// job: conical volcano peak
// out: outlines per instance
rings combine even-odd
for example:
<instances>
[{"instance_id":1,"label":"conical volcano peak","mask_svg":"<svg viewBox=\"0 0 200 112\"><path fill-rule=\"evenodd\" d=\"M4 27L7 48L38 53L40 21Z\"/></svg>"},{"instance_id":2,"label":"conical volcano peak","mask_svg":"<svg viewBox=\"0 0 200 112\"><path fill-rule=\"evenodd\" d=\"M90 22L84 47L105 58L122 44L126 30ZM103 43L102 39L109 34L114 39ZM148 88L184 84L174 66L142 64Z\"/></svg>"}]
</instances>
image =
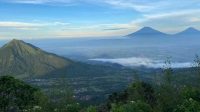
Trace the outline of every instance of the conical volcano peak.
<instances>
[{"instance_id":1,"label":"conical volcano peak","mask_svg":"<svg viewBox=\"0 0 200 112\"><path fill-rule=\"evenodd\" d=\"M24 74L35 75L44 75L52 72L56 70L64 68L68 66L73 62L70 60L42 50L39 48L32 45L21 40L14 39L12 40L1 48L0 49L0 74L16 74L24 76Z\"/></svg>"},{"instance_id":2,"label":"conical volcano peak","mask_svg":"<svg viewBox=\"0 0 200 112\"><path fill-rule=\"evenodd\" d=\"M9 44L14 44L25 43L24 41L16 39L11 40L8 44L11 43Z\"/></svg>"},{"instance_id":3,"label":"conical volcano peak","mask_svg":"<svg viewBox=\"0 0 200 112\"><path fill-rule=\"evenodd\" d=\"M161 32L151 27L144 27L137 31L138 32L142 32L147 33L145 32L152 33L161 33Z\"/></svg>"},{"instance_id":4,"label":"conical volcano peak","mask_svg":"<svg viewBox=\"0 0 200 112\"><path fill-rule=\"evenodd\" d=\"M188 38L188 35L194 35L192 36L196 35L200 35L200 31L192 27L190 27L188 28L183 31L176 34L174 35L179 36L187 36Z\"/></svg>"},{"instance_id":5,"label":"conical volcano peak","mask_svg":"<svg viewBox=\"0 0 200 112\"><path fill-rule=\"evenodd\" d=\"M13 39L9 42L13 42L11 43L15 42L16 44L18 42L22 42L22 40L14 39Z\"/></svg>"},{"instance_id":6,"label":"conical volcano peak","mask_svg":"<svg viewBox=\"0 0 200 112\"><path fill-rule=\"evenodd\" d=\"M185 30L186 31L194 32L198 32L200 31L192 27L190 27Z\"/></svg>"},{"instance_id":7,"label":"conical volcano peak","mask_svg":"<svg viewBox=\"0 0 200 112\"><path fill-rule=\"evenodd\" d=\"M140 29L143 30L156 30L150 27L144 27Z\"/></svg>"},{"instance_id":8,"label":"conical volcano peak","mask_svg":"<svg viewBox=\"0 0 200 112\"><path fill-rule=\"evenodd\" d=\"M12 40L3 46L0 50L0 52L3 51L7 53L13 54L11 55L10 56L14 55L13 56L23 57L25 55L33 55L39 54L44 51L40 51L42 50L32 45L21 40L14 39Z\"/></svg>"},{"instance_id":9,"label":"conical volcano peak","mask_svg":"<svg viewBox=\"0 0 200 112\"><path fill-rule=\"evenodd\" d=\"M21 45L26 44L25 42L21 40L14 39L12 40L3 47L9 47L7 46L11 47L14 46L12 47L17 46Z\"/></svg>"},{"instance_id":10,"label":"conical volcano peak","mask_svg":"<svg viewBox=\"0 0 200 112\"><path fill-rule=\"evenodd\" d=\"M150 27L144 27L139 30L133 33L128 35L128 37L137 37L135 36L140 37L151 37L149 36L156 37L163 37L168 35L166 34L161 32Z\"/></svg>"}]
</instances>

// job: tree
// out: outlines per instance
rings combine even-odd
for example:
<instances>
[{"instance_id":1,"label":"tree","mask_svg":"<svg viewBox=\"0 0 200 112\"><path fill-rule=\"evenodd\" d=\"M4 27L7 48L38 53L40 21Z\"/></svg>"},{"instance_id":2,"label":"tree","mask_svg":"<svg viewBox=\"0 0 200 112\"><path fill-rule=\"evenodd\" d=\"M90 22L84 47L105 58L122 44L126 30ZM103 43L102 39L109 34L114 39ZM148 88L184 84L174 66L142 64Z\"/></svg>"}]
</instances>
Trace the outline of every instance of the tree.
<instances>
[{"instance_id":1,"label":"tree","mask_svg":"<svg viewBox=\"0 0 200 112\"><path fill-rule=\"evenodd\" d=\"M87 112L97 112L97 111L96 107L92 106L89 106L86 111Z\"/></svg>"},{"instance_id":2,"label":"tree","mask_svg":"<svg viewBox=\"0 0 200 112\"><path fill-rule=\"evenodd\" d=\"M200 92L199 88L192 87L188 87L186 86L182 88L181 93L180 91L181 95L180 93L181 98L181 99L185 100L186 98L187 100L191 98L196 101L200 102Z\"/></svg>"},{"instance_id":3,"label":"tree","mask_svg":"<svg viewBox=\"0 0 200 112\"><path fill-rule=\"evenodd\" d=\"M137 102L133 101L130 101L129 103L121 105L120 104L116 105L118 104L112 104L111 112L153 112L152 108L151 107L151 106L144 102L140 101L135 101Z\"/></svg>"},{"instance_id":4,"label":"tree","mask_svg":"<svg viewBox=\"0 0 200 112\"><path fill-rule=\"evenodd\" d=\"M172 77L173 71L171 67L171 62L169 58L165 61L165 65L163 71L164 75L163 76L163 81L165 86L172 86L172 82L173 76Z\"/></svg>"},{"instance_id":5,"label":"tree","mask_svg":"<svg viewBox=\"0 0 200 112\"><path fill-rule=\"evenodd\" d=\"M195 71L197 74L198 83L200 80L200 59L198 55L195 56L194 65ZM198 86L200 87L199 83Z\"/></svg>"},{"instance_id":6,"label":"tree","mask_svg":"<svg viewBox=\"0 0 200 112\"><path fill-rule=\"evenodd\" d=\"M17 111L31 111L32 109L37 110L41 110L44 108L41 106L44 106L44 100L46 101L48 100L44 99L45 97L40 91L40 90L29 85L25 83L24 82L9 76L3 76L1 77L0 78L0 111L6 112ZM42 103L43 105L41 105Z\"/></svg>"},{"instance_id":7,"label":"tree","mask_svg":"<svg viewBox=\"0 0 200 112\"><path fill-rule=\"evenodd\" d=\"M182 88L180 96L181 96L181 101L174 110L174 112L199 112L200 110L200 90L196 88L192 87L188 87L186 86Z\"/></svg>"},{"instance_id":8,"label":"tree","mask_svg":"<svg viewBox=\"0 0 200 112\"><path fill-rule=\"evenodd\" d=\"M176 106L177 103L179 98L178 97L178 91L176 87L174 86L173 79L173 71L171 67L171 62L168 58L165 63L164 69L163 72L163 78L162 82L163 82L161 85L160 89L158 93L158 102L159 100L158 105L159 103L158 108L161 110L159 111L166 112L172 112Z\"/></svg>"},{"instance_id":9,"label":"tree","mask_svg":"<svg viewBox=\"0 0 200 112\"><path fill-rule=\"evenodd\" d=\"M57 86L53 88L52 87L50 91L49 89L49 96L51 100L51 104L52 104L55 110L55 111L62 112L78 112L80 110L80 106L78 102L77 104L74 98L72 90L70 89L67 81L67 78L63 77L59 79L60 84L57 88Z\"/></svg>"},{"instance_id":10,"label":"tree","mask_svg":"<svg viewBox=\"0 0 200 112\"><path fill-rule=\"evenodd\" d=\"M174 112L200 112L200 102L195 101L195 100L191 98L189 99L185 99L180 106L179 104L177 108L177 109L174 110Z\"/></svg>"},{"instance_id":11,"label":"tree","mask_svg":"<svg viewBox=\"0 0 200 112\"><path fill-rule=\"evenodd\" d=\"M142 82L136 82L138 83L133 83L128 89L128 100L131 101L135 101L140 100L145 102L151 105L152 106L154 106L156 103L157 102L156 99L154 90L150 84Z\"/></svg>"}]
</instances>

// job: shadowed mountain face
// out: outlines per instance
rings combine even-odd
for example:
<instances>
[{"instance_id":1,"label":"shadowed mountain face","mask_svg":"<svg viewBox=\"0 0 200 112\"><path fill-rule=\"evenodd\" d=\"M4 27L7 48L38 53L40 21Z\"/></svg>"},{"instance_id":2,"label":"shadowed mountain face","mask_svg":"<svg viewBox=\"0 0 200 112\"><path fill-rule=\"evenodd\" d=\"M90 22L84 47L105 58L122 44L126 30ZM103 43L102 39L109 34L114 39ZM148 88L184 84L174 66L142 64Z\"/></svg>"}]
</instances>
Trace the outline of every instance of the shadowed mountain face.
<instances>
[{"instance_id":1,"label":"shadowed mountain face","mask_svg":"<svg viewBox=\"0 0 200 112\"><path fill-rule=\"evenodd\" d=\"M24 42L20 40L15 40L15 39L5 45L1 48L0 49L0 74L3 75L18 75L18 77L37 76L46 74L53 71L57 69L61 69L68 66L73 62L69 61L71 60L65 59L54 54L48 53L30 44Z\"/></svg>"},{"instance_id":2,"label":"shadowed mountain face","mask_svg":"<svg viewBox=\"0 0 200 112\"><path fill-rule=\"evenodd\" d=\"M164 33L163 33L154 29L150 27L145 27L133 33L128 35L127 37L132 37L130 38L135 37L163 37L164 36L165 37L169 35Z\"/></svg>"}]
</instances>

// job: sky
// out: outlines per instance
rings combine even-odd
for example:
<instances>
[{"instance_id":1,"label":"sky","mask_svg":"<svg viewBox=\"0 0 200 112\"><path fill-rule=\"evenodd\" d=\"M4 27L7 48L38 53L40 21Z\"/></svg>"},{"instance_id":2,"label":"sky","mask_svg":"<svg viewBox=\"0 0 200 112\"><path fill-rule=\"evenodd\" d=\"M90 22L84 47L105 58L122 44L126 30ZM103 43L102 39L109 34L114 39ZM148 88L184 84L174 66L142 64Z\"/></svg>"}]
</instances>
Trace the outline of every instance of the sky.
<instances>
[{"instance_id":1,"label":"sky","mask_svg":"<svg viewBox=\"0 0 200 112\"><path fill-rule=\"evenodd\" d=\"M200 0L0 0L0 39L10 39L14 38L21 39L30 39L53 38L67 38L104 37L110 37L123 36L131 33L136 31L141 28L146 26L151 27L166 33L172 34L183 30L189 27L193 27L200 30Z\"/></svg>"}]
</instances>

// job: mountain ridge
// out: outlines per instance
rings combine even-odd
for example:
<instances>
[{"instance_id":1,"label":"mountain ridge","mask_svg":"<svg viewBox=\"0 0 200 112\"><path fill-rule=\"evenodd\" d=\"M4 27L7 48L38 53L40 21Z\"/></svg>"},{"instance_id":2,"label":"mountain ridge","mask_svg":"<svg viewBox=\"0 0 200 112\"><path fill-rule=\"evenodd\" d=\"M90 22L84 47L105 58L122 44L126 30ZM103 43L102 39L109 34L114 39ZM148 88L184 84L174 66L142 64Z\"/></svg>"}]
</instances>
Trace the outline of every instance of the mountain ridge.
<instances>
[{"instance_id":1,"label":"mountain ridge","mask_svg":"<svg viewBox=\"0 0 200 112\"><path fill-rule=\"evenodd\" d=\"M72 61L66 58L61 57L55 54L46 52L39 48L34 46L34 45L27 43L21 40L13 39L13 40L6 44L2 47L0 49L0 74L3 75L14 75L16 74L20 76L25 77L30 76L28 75L35 76L44 75L55 70L64 68L68 66L73 63Z\"/></svg>"},{"instance_id":2,"label":"mountain ridge","mask_svg":"<svg viewBox=\"0 0 200 112\"><path fill-rule=\"evenodd\" d=\"M175 37L179 36L183 36L188 35L186 36L191 35L200 35L200 31L193 27L190 27L184 30L174 34L170 34L172 35L159 31L160 30L156 30L151 27L144 27L140 29L133 33L127 35L124 37L131 37L129 38L140 37L172 37L177 36Z\"/></svg>"}]
</instances>

